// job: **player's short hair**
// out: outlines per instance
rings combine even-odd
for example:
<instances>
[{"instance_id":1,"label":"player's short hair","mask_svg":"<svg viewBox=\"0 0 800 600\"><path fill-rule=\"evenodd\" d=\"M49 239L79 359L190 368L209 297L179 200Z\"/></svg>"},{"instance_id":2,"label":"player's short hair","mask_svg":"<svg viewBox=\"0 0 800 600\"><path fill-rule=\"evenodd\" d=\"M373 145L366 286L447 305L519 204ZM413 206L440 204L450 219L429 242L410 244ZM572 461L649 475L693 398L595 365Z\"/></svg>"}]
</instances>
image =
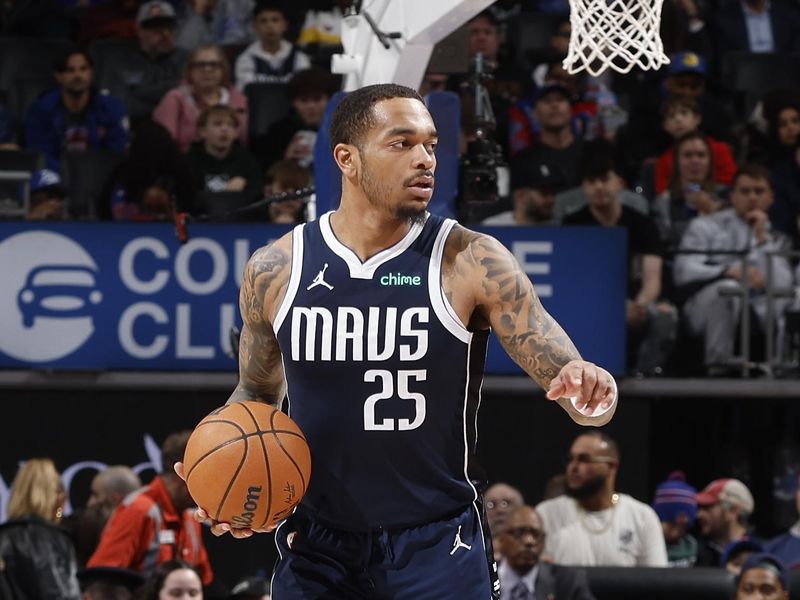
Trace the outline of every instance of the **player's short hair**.
<instances>
[{"instance_id":1,"label":"player's short hair","mask_svg":"<svg viewBox=\"0 0 800 600\"><path fill-rule=\"evenodd\" d=\"M170 434L164 441L161 448L162 458L162 473L167 473L172 474L175 463L182 461L189 438L192 431L186 430Z\"/></svg>"},{"instance_id":2,"label":"player's short hair","mask_svg":"<svg viewBox=\"0 0 800 600\"><path fill-rule=\"evenodd\" d=\"M364 87L354 91L345 96L333 112L329 129L331 151L335 148L337 144L350 144L360 148L365 136L375 125L374 105L382 101L397 98L408 98L423 101L417 91L411 88L397 84L377 84Z\"/></svg>"}]
</instances>

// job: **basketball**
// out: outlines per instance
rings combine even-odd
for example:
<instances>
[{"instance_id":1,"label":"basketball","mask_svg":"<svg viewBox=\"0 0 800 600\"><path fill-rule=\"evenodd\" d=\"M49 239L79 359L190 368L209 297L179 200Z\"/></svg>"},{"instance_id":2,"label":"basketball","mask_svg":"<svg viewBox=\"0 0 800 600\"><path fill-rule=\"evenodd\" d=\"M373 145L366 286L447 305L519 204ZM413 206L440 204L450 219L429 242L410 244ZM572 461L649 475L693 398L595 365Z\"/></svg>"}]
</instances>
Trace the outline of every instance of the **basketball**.
<instances>
[{"instance_id":1,"label":"basketball","mask_svg":"<svg viewBox=\"0 0 800 600\"><path fill-rule=\"evenodd\" d=\"M311 466L310 451L303 433L291 418L268 404L252 401L243 401L224 406L213 411L198 424L189 438L184 457L184 471L189 492L196 503L214 520L229 523L232 527L257 529L276 524L287 516L302 498L308 486Z\"/></svg>"}]
</instances>

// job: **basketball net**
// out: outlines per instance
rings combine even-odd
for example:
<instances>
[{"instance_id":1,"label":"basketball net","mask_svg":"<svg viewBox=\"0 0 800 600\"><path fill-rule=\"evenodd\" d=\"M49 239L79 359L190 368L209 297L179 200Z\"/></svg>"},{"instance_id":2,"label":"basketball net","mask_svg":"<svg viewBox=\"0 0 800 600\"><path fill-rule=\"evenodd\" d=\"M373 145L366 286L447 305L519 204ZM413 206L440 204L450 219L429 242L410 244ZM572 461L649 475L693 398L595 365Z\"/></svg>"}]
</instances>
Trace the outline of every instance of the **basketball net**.
<instances>
[{"instance_id":1,"label":"basketball net","mask_svg":"<svg viewBox=\"0 0 800 600\"><path fill-rule=\"evenodd\" d=\"M596 76L609 67L620 73L626 73L636 66L644 70L657 69L670 61L664 53L659 31L663 0L569 0L571 10L570 19L572 30L567 58L563 62L564 69L573 74L585 70L592 75Z\"/></svg>"}]
</instances>

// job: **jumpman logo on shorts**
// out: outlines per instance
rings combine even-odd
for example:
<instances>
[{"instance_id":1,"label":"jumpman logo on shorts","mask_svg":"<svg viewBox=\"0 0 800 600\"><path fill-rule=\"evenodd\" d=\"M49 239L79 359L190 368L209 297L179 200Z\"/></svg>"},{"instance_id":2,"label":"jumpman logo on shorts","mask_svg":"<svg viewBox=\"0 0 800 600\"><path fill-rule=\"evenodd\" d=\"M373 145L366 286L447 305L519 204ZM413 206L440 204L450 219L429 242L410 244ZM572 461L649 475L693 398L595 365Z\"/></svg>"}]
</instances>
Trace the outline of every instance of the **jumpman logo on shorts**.
<instances>
[{"instance_id":1,"label":"jumpman logo on shorts","mask_svg":"<svg viewBox=\"0 0 800 600\"><path fill-rule=\"evenodd\" d=\"M468 551L471 550L471 545L468 545L463 542L460 535L462 525L459 525L458 530L455 537L453 548L450 553L451 557L459 548L464 548Z\"/></svg>"},{"instance_id":2,"label":"jumpman logo on shorts","mask_svg":"<svg viewBox=\"0 0 800 600\"><path fill-rule=\"evenodd\" d=\"M315 277L312 282L307 288L307 290L310 290L318 285L322 285L326 287L331 291L334 287L328 283L324 280L324 276L325 272L329 265L326 262L323 268Z\"/></svg>"}]
</instances>

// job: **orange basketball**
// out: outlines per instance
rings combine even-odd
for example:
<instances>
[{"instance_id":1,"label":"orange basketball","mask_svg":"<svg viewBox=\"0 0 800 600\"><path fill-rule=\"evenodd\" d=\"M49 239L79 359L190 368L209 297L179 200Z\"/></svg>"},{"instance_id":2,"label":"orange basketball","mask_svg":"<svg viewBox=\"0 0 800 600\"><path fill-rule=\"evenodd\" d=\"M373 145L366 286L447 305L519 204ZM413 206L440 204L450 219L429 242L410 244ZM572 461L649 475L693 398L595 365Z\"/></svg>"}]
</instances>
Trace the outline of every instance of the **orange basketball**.
<instances>
[{"instance_id":1,"label":"orange basketball","mask_svg":"<svg viewBox=\"0 0 800 600\"><path fill-rule=\"evenodd\" d=\"M275 524L288 515L303 496L308 486L311 466L310 451L303 433L291 418L268 404L252 401L243 401L224 406L212 412L197 425L189 438L184 457L184 466L187 486L192 497L214 520L229 523L234 527L256 529Z\"/></svg>"}]
</instances>

